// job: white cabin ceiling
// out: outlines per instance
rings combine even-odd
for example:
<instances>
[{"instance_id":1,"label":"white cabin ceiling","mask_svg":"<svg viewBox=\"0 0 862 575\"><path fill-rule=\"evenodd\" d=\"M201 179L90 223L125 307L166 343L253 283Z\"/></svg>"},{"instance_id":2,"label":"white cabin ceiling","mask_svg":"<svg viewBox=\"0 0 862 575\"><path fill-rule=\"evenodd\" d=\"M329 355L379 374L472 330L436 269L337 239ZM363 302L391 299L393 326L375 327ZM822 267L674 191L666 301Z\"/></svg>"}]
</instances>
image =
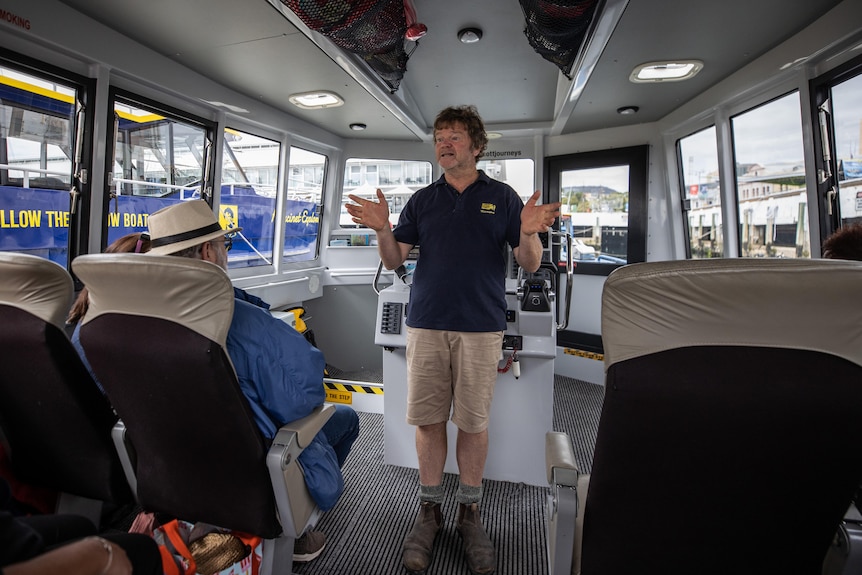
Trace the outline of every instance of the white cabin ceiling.
<instances>
[{"instance_id":1,"label":"white cabin ceiling","mask_svg":"<svg viewBox=\"0 0 862 575\"><path fill-rule=\"evenodd\" d=\"M557 105L557 93L566 94L569 83L554 64L537 55L525 38L523 13L518 0L414 0L418 18L429 29L412 54L398 92L394 96L367 90L327 54L282 14L278 0L64 0L60 1L163 55L233 89L342 137L405 140L426 139L438 110L450 105L475 104L489 129L515 135L526 133L567 133L656 121L810 24L840 0L726 0L722 1L664 0L608 0L626 7L574 106ZM693 80L655 84L632 84L627 77L640 62L692 58L703 60L705 67ZM289 94L315 90L333 90L346 100L345 106L320 110L301 110L288 103ZM479 27L485 32L480 43L460 44L455 33L465 27ZM631 105L640 107L637 115L621 116L615 110ZM348 125L357 121L368 126L364 132L351 131ZM393 106L407 110L408 122L392 113Z\"/></svg>"}]
</instances>

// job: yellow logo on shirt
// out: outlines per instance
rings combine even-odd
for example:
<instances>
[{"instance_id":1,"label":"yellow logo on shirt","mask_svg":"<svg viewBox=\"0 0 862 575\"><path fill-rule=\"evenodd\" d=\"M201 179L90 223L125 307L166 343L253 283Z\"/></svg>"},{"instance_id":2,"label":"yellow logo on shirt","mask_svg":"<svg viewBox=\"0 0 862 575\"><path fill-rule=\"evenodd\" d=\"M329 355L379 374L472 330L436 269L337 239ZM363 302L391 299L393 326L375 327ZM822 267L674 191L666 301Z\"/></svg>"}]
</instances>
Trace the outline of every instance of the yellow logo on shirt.
<instances>
[{"instance_id":1,"label":"yellow logo on shirt","mask_svg":"<svg viewBox=\"0 0 862 575\"><path fill-rule=\"evenodd\" d=\"M496 209L496 205L491 203L482 203L480 210L481 213L490 214L495 214Z\"/></svg>"}]
</instances>

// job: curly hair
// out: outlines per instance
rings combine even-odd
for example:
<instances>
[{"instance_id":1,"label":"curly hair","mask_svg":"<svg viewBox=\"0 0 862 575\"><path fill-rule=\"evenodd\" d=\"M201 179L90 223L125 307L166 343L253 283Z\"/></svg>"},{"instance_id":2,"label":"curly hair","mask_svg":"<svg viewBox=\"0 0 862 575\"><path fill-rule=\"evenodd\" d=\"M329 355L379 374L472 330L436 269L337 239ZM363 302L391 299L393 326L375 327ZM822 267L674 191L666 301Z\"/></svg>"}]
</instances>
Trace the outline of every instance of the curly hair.
<instances>
[{"instance_id":1,"label":"curly hair","mask_svg":"<svg viewBox=\"0 0 862 575\"><path fill-rule=\"evenodd\" d=\"M840 228L826 239L823 244L823 257L831 259L857 260L862 261L862 224L854 224L850 225L846 225Z\"/></svg>"},{"instance_id":2,"label":"curly hair","mask_svg":"<svg viewBox=\"0 0 862 575\"><path fill-rule=\"evenodd\" d=\"M484 125L476 107L472 105L457 106L449 107L441 111L437 116L434 123L434 133L441 129L450 128L457 124L463 125L467 132L471 140L473 148L479 150L479 154L476 156L477 160L482 157L487 146L488 140Z\"/></svg>"}]
</instances>

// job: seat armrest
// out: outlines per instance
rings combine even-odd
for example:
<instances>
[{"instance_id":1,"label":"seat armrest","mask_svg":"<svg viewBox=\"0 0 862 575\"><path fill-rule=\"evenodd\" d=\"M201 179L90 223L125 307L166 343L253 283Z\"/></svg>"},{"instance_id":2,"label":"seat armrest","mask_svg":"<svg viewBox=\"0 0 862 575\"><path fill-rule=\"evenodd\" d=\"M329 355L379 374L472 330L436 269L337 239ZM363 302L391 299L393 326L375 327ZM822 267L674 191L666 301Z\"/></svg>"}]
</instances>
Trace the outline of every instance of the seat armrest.
<instances>
[{"instance_id":1,"label":"seat armrest","mask_svg":"<svg viewBox=\"0 0 862 575\"><path fill-rule=\"evenodd\" d=\"M134 449L126 435L126 427L123 421L119 418L112 429L111 434L115 449L118 454L126 480L129 485L136 502L137 500L136 458Z\"/></svg>"},{"instance_id":2,"label":"seat armrest","mask_svg":"<svg viewBox=\"0 0 862 575\"><path fill-rule=\"evenodd\" d=\"M322 428L335 411L335 408L333 404L324 403L316 408L308 415L300 419L287 423L280 428L273 439L273 445L288 445L295 439L297 445L301 450L308 446L312 439Z\"/></svg>"},{"instance_id":3,"label":"seat armrest","mask_svg":"<svg viewBox=\"0 0 862 575\"><path fill-rule=\"evenodd\" d=\"M577 486L579 471L575 458L571 439L566 433L560 432L546 432L545 457L548 482L552 485L563 485L571 487Z\"/></svg>"},{"instance_id":4,"label":"seat armrest","mask_svg":"<svg viewBox=\"0 0 862 575\"><path fill-rule=\"evenodd\" d=\"M581 530L583 514L579 508L580 502L585 500L588 475L580 476L574 455L574 451L570 437L566 433L548 432L546 436L545 455L548 480L550 487L547 512L548 530L547 546L549 575L568 575L580 573L580 558Z\"/></svg>"},{"instance_id":5,"label":"seat armrest","mask_svg":"<svg viewBox=\"0 0 862 575\"><path fill-rule=\"evenodd\" d=\"M283 530L287 536L297 538L307 529L313 527L319 518L321 513L311 497L305 484L303 471L297 461L300 454L333 414L335 410L335 405L326 403L314 409L308 416L283 425L278 431L268 451L266 460Z\"/></svg>"}]
</instances>

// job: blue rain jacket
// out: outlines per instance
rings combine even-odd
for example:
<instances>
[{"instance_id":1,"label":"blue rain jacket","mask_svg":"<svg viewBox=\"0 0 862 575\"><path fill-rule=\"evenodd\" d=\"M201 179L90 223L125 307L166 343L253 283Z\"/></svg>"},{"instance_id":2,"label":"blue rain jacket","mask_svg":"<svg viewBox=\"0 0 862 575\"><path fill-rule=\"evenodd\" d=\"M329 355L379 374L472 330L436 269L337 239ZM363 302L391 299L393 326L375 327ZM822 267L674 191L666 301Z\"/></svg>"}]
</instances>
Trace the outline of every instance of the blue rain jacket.
<instances>
[{"instance_id":1,"label":"blue rain jacket","mask_svg":"<svg viewBox=\"0 0 862 575\"><path fill-rule=\"evenodd\" d=\"M240 387L253 410L256 423L265 437L271 440L281 425L305 416L326 400L323 382L325 363L323 353L308 342L305 337L286 323L272 316L265 302L235 287L236 298L234 314L227 338L227 350L236 371ZM313 499L322 510L328 510L336 503L343 489L343 480L333 448L319 432L308 447L299 455L299 461L305 472L305 480Z\"/></svg>"}]
</instances>

